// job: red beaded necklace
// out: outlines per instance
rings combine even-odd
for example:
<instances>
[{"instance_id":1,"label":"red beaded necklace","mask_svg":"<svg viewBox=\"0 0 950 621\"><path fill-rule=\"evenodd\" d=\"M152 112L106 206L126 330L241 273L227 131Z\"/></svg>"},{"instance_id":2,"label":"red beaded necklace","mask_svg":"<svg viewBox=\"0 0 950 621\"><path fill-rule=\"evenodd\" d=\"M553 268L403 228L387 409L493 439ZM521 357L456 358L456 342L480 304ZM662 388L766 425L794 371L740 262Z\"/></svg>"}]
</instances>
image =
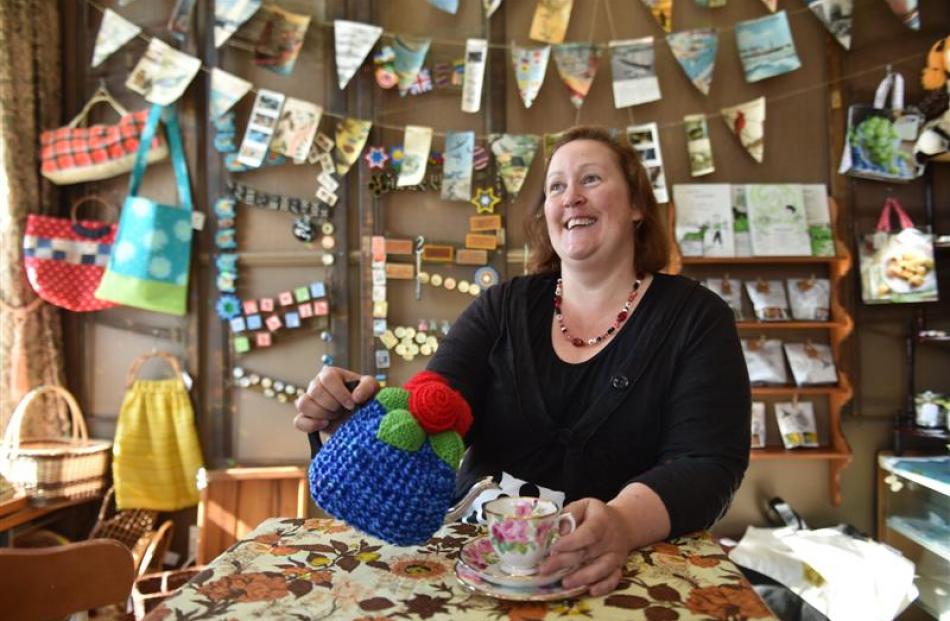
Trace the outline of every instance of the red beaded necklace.
<instances>
[{"instance_id":1,"label":"red beaded necklace","mask_svg":"<svg viewBox=\"0 0 950 621\"><path fill-rule=\"evenodd\" d=\"M596 345L602 342L614 334L628 317L630 309L637 296L642 283L643 274L637 274L635 283L622 308L609 328L603 334L585 340L571 335L566 327L561 310L562 304L562 280L559 276L556 285L554 299L554 312L561 333L574 347L583 347Z\"/></svg>"}]
</instances>

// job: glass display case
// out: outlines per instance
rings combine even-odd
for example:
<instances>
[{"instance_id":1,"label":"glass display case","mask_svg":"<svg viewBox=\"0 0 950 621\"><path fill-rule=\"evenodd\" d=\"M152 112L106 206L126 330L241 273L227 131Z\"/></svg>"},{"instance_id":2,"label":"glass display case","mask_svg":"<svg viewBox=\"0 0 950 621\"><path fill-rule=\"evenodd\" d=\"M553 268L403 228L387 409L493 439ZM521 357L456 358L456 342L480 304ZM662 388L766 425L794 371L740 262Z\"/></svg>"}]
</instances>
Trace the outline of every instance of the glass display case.
<instances>
[{"instance_id":1,"label":"glass display case","mask_svg":"<svg viewBox=\"0 0 950 621\"><path fill-rule=\"evenodd\" d=\"M950 621L950 456L897 456L887 453L878 455L877 536L878 540L899 550L916 565L915 583L920 591L916 604L940 621Z\"/></svg>"}]
</instances>

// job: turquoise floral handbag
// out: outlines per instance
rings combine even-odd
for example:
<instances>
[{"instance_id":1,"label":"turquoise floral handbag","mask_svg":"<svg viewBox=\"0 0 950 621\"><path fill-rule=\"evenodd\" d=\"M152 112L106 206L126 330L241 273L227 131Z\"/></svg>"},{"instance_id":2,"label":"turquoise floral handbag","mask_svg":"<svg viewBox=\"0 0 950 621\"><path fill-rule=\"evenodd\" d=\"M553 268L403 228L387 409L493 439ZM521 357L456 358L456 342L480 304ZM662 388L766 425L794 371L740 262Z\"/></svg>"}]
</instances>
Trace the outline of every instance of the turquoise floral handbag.
<instances>
[{"instance_id":1,"label":"turquoise floral handbag","mask_svg":"<svg viewBox=\"0 0 950 621\"><path fill-rule=\"evenodd\" d=\"M186 314L188 277L191 253L193 207L187 167L177 115L174 108L155 105L150 112L131 175L129 192L122 209L116 237L105 273L94 295L99 299L153 311L179 315ZM146 155L160 118L165 122L180 207L161 204L138 194L147 163Z\"/></svg>"}]
</instances>

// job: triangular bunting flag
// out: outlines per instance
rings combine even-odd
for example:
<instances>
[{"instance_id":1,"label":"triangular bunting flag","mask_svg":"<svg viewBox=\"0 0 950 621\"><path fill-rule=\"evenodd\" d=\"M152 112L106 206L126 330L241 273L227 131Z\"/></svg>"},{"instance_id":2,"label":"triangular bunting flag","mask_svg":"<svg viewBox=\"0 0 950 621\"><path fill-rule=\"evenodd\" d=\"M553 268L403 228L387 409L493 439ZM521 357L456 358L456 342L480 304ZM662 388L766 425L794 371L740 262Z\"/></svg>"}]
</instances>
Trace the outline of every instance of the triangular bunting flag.
<instances>
[{"instance_id":1,"label":"triangular bunting flag","mask_svg":"<svg viewBox=\"0 0 950 621\"><path fill-rule=\"evenodd\" d=\"M275 5L267 5L261 10L266 19L254 52L254 63L282 75L290 75L303 44L311 19L310 14L297 14L282 9Z\"/></svg>"},{"instance_id":2,"label":"triangular bunting flag","mask_svg":"<svg viewBox=\"0 0 950 621\"><path fill-rule=\"evenodd\" d=\"M157 38L152 38L147 49L127 79L126 87L144 96L147 101L161 105L170 105L182 95L201 67L201 60L179 51Z\"/></svg>"},{"instance_id":3,"label":"triangular bunting flag","mask_svg":"<svg viewBox=\"0 0 950 621\"><path fill-rule=\"evenodd\" d=\"M96 40L91 66L96 67L112 54L141 32L141 28L125 19L117 13L107 8L104 12Z\"/></svg>"},{"instance_id":4,"label":"triangular bunting flag","mask_svg":"<svg viewBox=\"0 0 950 621\"><path fill-rule=\"evenodd\" d=\"M555 45L553 49L553 53L558 72L569 92L572 104L578 109L582 107L585 98L589 91L598 66L600 51L596 45L589 43L568 43Z\"/></svg>"},{"instance_id":5,"label":"triangular bunting flag","mask_svg":"<svg viewBox=\"0 0 950 621\"><path fill-rule=\"evenodd\" d=\"M773 13L776 12L778 0L762 0L763 3L769 11Z\"/></svg>"},{"instance_id":6,"label":"triangular bunting flag","mask_svg":"<svg viewBox=\"0 0 950 621\"><path fill-rule=\"evenodd\" d=\"M655 52L653 37L609 42L615 107L619 108L657 101L662 97L656 71Z\"/></svg>"},{"instance_id":7,"label":"triangular bunting flag","mask_svg":"<svg viewBox=\"0 0 950 621\"><path fill-rule=\"evenodd\" d=\"M506 190L511 198L516 197L522 187L534 157L539 145L539 137L532 135L495 134L490 136L491 150L495 157L498 173L504 184Z\"/></svg>"},{"instance_id":8,"label":"triangular bunting flag","mask_svg":"<svg viewBox=\"0 0 950 621\"><path fill-rule=\"evenodd\" d=\"M694 0L695 4L700 7L705 8L717 8L722 7L726 5L727 0Z\"/></svg>"},{"instance_id":9,"label":"triangular bunting flag","mask_svg":"<svg viewBox=\"0 0 950 621\"><path fill-rule=\"evenodd\" d=\"M398 78L398 85L400 96L404 96L408 93L410 86L414 83L423 64L431 42L429 38L416 38L401 36L396 36L392 46L396 57L393 62L395 71Z\"/></svg>"},{"instance_id":10,"label":"triangular bunting flag","mask_svg":"<svg viewBox=\"0 0 950 621\"><path fill-rule=\"evenodd\" d=\"M339 88L343 90L354 75L376 43L383 31L381 27L359 22L340 20L334 20L334 27L336 62Z\"/></svg>"},{"instance_id":11,"label":"triangular bunting flag","mask_svg":"<svg viewBox=\"0 0 950 621\"><path fill-rule=\"evenodd\" d=\"M429 4L443 11L455 15L458 10L459 0L428 0Z\"/></svg>"},{"instance_id":12,"label":"triangular bunting flag","mask_svg":"<svg viewBox=\"0 0 950 621\"><path fill-rule=\"evenodd\" d=\"M218 68L212 68L211 83L210 112L212 118L216 118L225 113L251 89L252 83Z\"/></svg>"},{"instance_id":13,"label":"triangular bunting flag","mask_svg":"<svg viewBox=\"0 0 950 621\"><path fill-rule=\"evenodd\" d=\"M785 10L756 19L739 22L734 26L737 46L747 82L754 82L791 72L801 67L801 62L797 54Z\"/></svg>"},{"instance_id":14,"label":"triangular bunting flag","mask_svg":"<svg viewBox=\"0 0 950 621\"><path fill-rule=\"evenodd\" d=\"M336 173L342 177L358 159L364 147L373 122L349 117L338 123L335 136L336 147L335 151L336 157Z\"/></svg>"},{"instance_id":15,"label":"triangular bunting flag","mask_svg":"<svg viewBox=\"0 0 950 621\"><path fill-rule=\"evenodd\" d=\"M473 160L475 141L475 133L470 131L457 132L449 131L445 137L443 157L443 175L441 193L442 200L468 202L471 198L471 191L473 171Z\"/></svg>"},{"instance_id":16,"label":"triangular bunting flag","mask_svg":"<svg viewBox=\"0 0 950 621\"><path fill-rule=\"evenodd\" d=\"M564 39L570 18L573 0L538 0L530 30L529 37L533 40L549 43L561 43Z\"/></svg>"},{"instance_id":17,"label":"triangular bunting flag","mask_svg":"<svg viewBox=\"0 0 950 621\"><path fill-rule=\"evenodd\" d=\"M397 180L397 187L404 187L417 185L421 183L425 176L427 162L431 147L431 142L433 130L429 127L406 125L403 144L403 155Z\"/></svg>"},{"instance_id":18,"label":"triangular bunting flag","mask_svg":"<svg viewBox=\"0 0 950 621\"><path fill-rule=\"evenodd\" d=\"M486 18L491 18L495 11L498 9L502 2L502 0L483 0L483 6L486 14Z\"/></svg>"},{"instance_id":19,"label":"triangular bunting flag","mask_svg":"<svg viewBox=\"0 0 950 621\"><path fill-rule=\"evenodd\" d=\"M920 21L920 16L918 6L918 0L886 0L891 9L904 23L908 28L919 31L921 26Z\"/></svg>"},{"instance_id":20,"label":"triangular bunting flag","mask_svg":"<svg viewBox=\"0 0 950 621\"><path fill-rule=\"evenodd\" d=\"M720 110L724 121L750 155L757 161L762 163L764 155L764 125L766 113L766 97L760 97L751 101Z\"/></svg>"},{"instance_id":21,"label":"triangular bunting flag","mask_svg":"<svg viewBox=\"0 0 950 621\"><path fill-rule=\"evenodd\" d=\"M712 28L702 28L691 30L681 31L667 35L667 41L674 56L696 88L705 95L709 94L718 45L718 39L716 31Z\"/></svg>"},{"instance_id":22,"label":"triangular bunting flag","mask_svg":"<svg viewBox=\"0 0 950 621\"><path fill-rule=\"evenodd\" d=\"M649 9L660 26L667 33L671 32L672 26L672 20L673 0L642 0L643 4Z\"/></svg>"},{"instance_id":23,"label":"triangular bunting flag","mask_svg":"<svg viewBox=\"0 0 950 621\"><path fill-rule=\"evenodd\" d=\"M258 11L261 5L261 0L215 0L215 22L214 31L215 47L220 47L230 38L237 29Z\"/></svg>"},{"instance_id":24,"label":"triangular bunting flag","mask_svg":"<svg viewBox=\"0 0 950 621\"><path fill-rule=\"evenodd\" d=\"M522 99L526 108L530 108L538 93L543 83L550 54L550 46L534 47L522 47L512 44L512 60L517 84Z\"/></svg>"},{"instance_id":25,"label":"triangular bunting flag","mask_svg":"<svg viewBox=\"0 0 950 621\"><path fill-rule=\"evenodd\" d=\"M845 49L850 49L853 6L853 0L803 0L809 7L813 13L825 27Z\"/></svg>"}]
</instances>

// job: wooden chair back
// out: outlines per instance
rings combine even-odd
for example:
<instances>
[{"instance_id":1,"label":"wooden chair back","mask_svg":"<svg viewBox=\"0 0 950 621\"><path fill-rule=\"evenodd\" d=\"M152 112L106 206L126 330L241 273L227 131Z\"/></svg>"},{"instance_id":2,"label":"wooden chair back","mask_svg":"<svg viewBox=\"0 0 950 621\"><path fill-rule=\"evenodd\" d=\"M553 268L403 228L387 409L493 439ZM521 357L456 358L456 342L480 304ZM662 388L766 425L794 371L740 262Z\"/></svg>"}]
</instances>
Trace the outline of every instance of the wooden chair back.
<instances>
[{"instance_id":1,"label":"wooden chair back","mask_svg":"<svg viewBox=\"0 0 950 621\"><path fill-rule=\"evenodd\" d=\"M0 617L9 621L29 620L38 621L64 618L74 613L114 604L125 604L130 594L134 577L133 562L131 552L115 540L97 539L44 548L21 549L17 548L0 548Z\"/></svg>"}]
</instances>

